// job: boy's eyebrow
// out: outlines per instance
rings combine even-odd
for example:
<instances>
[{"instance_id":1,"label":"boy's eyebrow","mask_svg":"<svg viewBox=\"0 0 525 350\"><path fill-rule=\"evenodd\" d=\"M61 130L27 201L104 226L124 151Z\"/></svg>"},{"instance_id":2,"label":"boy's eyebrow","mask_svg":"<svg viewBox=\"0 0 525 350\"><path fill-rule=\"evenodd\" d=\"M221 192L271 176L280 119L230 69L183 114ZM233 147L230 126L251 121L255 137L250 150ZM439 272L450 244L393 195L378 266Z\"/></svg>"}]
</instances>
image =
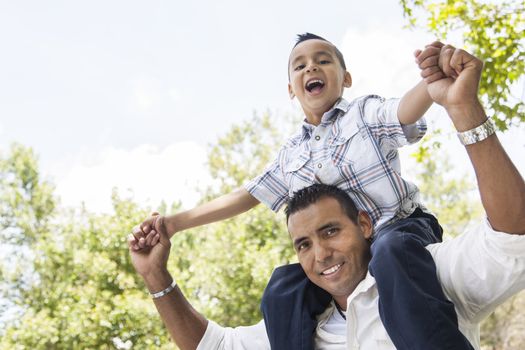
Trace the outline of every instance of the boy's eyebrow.
<instances>
[{"instance_id":1,"label":"boy's eyebrow","mask_svg":"<svg viewBox=\"0 0 525 350\"><path fill-rule=\"evenodd\" d=\"M331 52L325 50L321 50L314 53L315 58L316 57L324 55L331 57L333 57L332 56ZM304 55L301 55L296 57L289 63L293 64L298 61L304 58Z\"/></svg>"}]
</instances>

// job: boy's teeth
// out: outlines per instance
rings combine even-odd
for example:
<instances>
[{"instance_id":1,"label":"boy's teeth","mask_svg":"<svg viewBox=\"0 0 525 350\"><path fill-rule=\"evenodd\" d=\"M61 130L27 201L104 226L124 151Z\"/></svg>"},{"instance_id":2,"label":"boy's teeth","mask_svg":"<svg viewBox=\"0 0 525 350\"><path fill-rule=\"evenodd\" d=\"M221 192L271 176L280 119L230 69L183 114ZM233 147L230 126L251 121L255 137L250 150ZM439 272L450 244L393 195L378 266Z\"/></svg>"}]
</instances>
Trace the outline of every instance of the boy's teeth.
<instances>
[{"instance_id":1,"label":"boy's teeth","mask_svg":"<svg viewBox=\"0 0 525 350\"><path fill-rule=\"evenodd\" d=\"M341 264L338 264L334 266L329 269L326 270L321 273L324 275L325 275L333 273L337 271L341 266Z\"/></svg>"}]
</instances>

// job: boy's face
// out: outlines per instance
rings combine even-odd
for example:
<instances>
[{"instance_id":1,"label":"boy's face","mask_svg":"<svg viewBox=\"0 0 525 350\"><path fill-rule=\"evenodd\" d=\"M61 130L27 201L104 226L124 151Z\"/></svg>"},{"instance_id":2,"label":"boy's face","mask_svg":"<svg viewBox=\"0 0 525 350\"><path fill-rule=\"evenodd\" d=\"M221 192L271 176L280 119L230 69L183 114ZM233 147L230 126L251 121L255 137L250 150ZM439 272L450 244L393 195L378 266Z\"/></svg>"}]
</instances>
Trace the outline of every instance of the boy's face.
<instances>
[{"instance_id":1,"label":"boy's face","mask_svg":"<svg viewBox=\"0 0 525 350\"><path fill-rule=\"evenodd\" d=\"M288 86L289 92L291 98L297 97L302 107L308 121L318 124L323 114L329 110L342 95L344 87L351 87L351 77L349 73L343 69L336 55L334 46L330 43L322 40L315 39L311 39L298 44L291 52L289 63L289 71L290 81Z\"/></svg>"}]
</instances>

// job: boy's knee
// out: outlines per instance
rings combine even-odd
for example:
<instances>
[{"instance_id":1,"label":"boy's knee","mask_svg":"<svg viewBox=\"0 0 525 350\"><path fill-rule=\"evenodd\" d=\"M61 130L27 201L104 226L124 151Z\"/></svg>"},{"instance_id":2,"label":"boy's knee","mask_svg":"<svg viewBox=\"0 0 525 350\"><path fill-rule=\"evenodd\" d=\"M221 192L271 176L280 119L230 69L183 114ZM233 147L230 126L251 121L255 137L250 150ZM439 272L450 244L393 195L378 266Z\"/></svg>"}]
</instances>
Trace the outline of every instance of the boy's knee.
<instances>
[{"instance_id":1,"label":"boy's knee","mask_svg":"<svg viewBox=\"0 0 525 350\"><path fill-rule=\"evenodd\" d=\"M371 247L372 257L372 264L380 263L381 264L389 264L406 256L406 253L415 252L421 249L425 249L421 242L419 240L404 232L392 231L382 235L373 242Z\"/></svg>"}]
</instances>

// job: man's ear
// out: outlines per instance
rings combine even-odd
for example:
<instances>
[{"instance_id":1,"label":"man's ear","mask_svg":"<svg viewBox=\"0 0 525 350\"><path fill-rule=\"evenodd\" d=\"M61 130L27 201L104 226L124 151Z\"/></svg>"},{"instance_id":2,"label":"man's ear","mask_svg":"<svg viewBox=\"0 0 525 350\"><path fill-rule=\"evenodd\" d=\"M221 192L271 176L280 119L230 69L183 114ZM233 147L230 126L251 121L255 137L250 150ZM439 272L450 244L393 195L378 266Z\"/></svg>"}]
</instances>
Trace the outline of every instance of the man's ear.
<instances>
[{"instance_id":1,"label":"man's ear","mask_svg":"<svg viewBox=\"0 0 525 350\"><path fill-rule=\"evenodd\" d=\"M367 212L363 211L358 211L357 223L362 232L365 239L369 239L372 237L373 233L373 226L372 221L370 217Z\"/></svg>"},{"instance_id":2,"label":"man's ear","mask_svg":"<svg viewBox=\"0 0 525 350\"><path fill-rule=\"evenodd\" d=\"M347 71L345 71L344 75L343 86L346 88L350 88L352 84L352 79L351 74Z\"/></svg>"},{"instance_id":3,"label":"man's ear","mask_svg":"<svg viewBox=\"0 0 525 350\"><path fill-rule=\"evenodd\" d=\"M288 87L288 91L290 99L292 99L296 96L295 95L292 88L291 84L289 82Z\"/></svg>"}]
</instances>

